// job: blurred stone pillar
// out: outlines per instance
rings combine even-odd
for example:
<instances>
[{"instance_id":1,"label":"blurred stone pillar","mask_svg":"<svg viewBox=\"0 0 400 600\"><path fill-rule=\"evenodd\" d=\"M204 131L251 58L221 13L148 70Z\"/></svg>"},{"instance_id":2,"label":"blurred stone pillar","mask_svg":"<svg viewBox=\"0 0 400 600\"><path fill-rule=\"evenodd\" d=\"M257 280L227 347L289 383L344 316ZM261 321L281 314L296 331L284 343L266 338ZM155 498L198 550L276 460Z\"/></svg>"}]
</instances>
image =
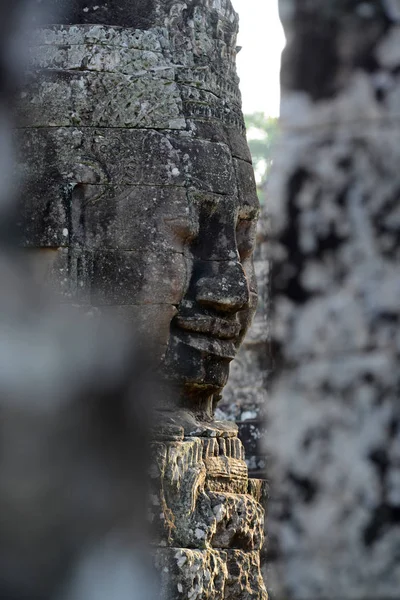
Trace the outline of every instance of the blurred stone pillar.
<instances>
[{"instance_id":1,"label":"blurred stone pillar","mask_svg":"<svg viewBox=\"0 0 400 600\"><path fill-rule=\"evenodd\" d=\"M400 220L400 3L396 0L356 1L280 0L280 10L287 37L282 66L282 135L274 165L269 197L273 236L273 337L275 364L269 407L266 443L271 490L269 526L270 536L270 585L273 599L364 599L398 597L400 586L400 536L399 325L400 299L399 243Z\"/></svg>"}]
</instances>

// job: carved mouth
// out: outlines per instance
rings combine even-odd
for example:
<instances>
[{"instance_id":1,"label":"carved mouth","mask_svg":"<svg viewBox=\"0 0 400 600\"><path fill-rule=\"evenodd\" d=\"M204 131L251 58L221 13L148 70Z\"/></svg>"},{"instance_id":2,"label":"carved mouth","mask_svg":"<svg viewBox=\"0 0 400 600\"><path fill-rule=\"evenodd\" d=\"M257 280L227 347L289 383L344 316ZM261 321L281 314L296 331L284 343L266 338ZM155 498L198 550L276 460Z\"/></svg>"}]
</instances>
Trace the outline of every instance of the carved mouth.
<instances>
[{"instance_id":1,"label":"carved mouth","mask_svg":"<svg viewBox=\"0 0 400 600\"><path fill-rule=\"evenodd\" d=\"M210 336L203 335L195 333L193 334L188 333L178 336L182 343L206 354L214 355L223 358L231 360L235 358L237 351L236 345L232 341L214 338Z\"/></svg>"},{"instance_id":2,"label":"carved mouth","mask_svg":"<svg viewBox=\"0 0 400 600\"><path fill-rule=\"evenodd\" d=\"M175 319L175 323L179 328L189 332L204 334L218 340L234 340L238 338L241 330L241 325L236 322L230 322L220 318L214 317L187 317L177 316Z\"/></svg>"}]
</instances>

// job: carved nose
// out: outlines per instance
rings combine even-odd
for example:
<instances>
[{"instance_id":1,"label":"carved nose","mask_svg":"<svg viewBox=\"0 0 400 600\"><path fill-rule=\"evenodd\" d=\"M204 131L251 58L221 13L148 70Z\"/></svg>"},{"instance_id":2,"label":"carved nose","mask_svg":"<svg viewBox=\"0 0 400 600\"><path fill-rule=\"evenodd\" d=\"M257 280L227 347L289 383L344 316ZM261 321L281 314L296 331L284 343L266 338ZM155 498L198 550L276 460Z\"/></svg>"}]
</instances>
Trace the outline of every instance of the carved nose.
<instances>
[{"instance_id":1,"label":"carved nose","mask_svg":"<svg viewBox=\"0 0 400 600\"><path fill-rule=\"evenodd\" d=\"M234 313L239 311L249 304L250 295L247 280L242 267L240 263L235 261L224 262L209 262L206 272L196 281L195 292L196 301L202 306L215 309L221 311Z\"/></svg>"}]
</instances>

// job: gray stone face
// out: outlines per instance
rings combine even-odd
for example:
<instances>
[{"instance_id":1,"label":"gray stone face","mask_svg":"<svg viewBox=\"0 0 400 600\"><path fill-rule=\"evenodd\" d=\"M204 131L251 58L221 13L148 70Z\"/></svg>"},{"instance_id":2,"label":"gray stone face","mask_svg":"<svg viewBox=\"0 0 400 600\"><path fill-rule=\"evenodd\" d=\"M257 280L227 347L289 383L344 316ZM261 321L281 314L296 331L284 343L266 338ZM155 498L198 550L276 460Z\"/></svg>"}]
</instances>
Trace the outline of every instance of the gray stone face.
<instances>
[{"instance_id":1,"label":"gray stone face","mask_svg":"<svg viewBox=\"0 0 400 600\"><path fill-rule=\"evenodd\" d=\"M161 386L153 433L152 503L149 512L164 598L267 600L267 593L261 577L259 555L263 540L262 482L249 479L243 447L234 424L215 420L215 410L228 377L229 369L254 315L257 299L256 279L252 258L259 207L245 134L235 67L237 19L229 0L122 2L78 2L37 35L31 53L32 82L21 95L18 109L20 150L19 173L24 189L19 222L22 240L36 274L56 290L62 302L72 302L88 313L117 314L126 326L142 332L155 354Z\"/></svg>"},{"instance_id":2,"label":"gray stone face","mask_svg":"<svg viewBox=\"0 0 400 600\"><path fill-rule=\"evenodd\" d=\"M161 307L152 331L165 351L165 373L179 388L183 382L183 401L187 395L205 417L212 418L213 406L227 380L228 368L251 321L256 299L255 275L251 258L258 207L253 174L245 141L234 62L237 17L228 3L199 4L187 11L178 3L154 5L148 14L149 26L133 29L110 26L99 13L94 21L43 28L32 46L32 68L42 69L21 97L19 107L21 148L20 174L25 186L25 201L21 211L23 243L29 247L67 248L68 265L59 272L69 300L101 306L136 306L153 304ZM163 315L162 305L170 315L172 307L180 307L171 329Z\"/></svg>"},{"instance_id":3,"label":"gray stone face","mask_svg":"<svg viewBox=\"0 0 400 600\"><path fill-rule=\"evenodd\" d=\"M399 158L400 130L397 111L399 48L397 40L400 14L398 2L369 2L307 3L281 0L281 14L289 39L283 58L282 85L282 133L269 190L273 237L273 340L277 367L273 374L266 443L271 481L269 513L271 593L275 598L339 599L397 598L400 584L399 555L400 550L399 441L399 272L398 263L399 219Z\"/></svg>"}]
</instances>

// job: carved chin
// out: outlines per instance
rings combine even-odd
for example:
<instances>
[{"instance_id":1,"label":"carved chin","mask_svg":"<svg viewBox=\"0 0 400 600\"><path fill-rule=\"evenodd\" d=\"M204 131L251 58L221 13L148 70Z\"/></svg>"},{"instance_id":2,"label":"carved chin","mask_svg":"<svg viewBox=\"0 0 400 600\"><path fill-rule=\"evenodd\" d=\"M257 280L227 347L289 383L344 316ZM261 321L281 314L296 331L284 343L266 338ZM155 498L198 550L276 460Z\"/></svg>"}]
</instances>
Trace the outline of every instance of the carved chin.
<instances>
[{"instance_id":1,"label":"carved chin","mask_svg":"<svg viewBox=\"0 0 400 600\"><path fill-rule=\"evenodd\" d=\"M164 363L164 371L167 379L181 386L188 392L193 388L193 393L199 393L203 392L208 396L221 390L227 383L230 363L237 351L233 344L221 346L212 342L208 348L206 344L196 343L198 344L186 343L174 337L170 341Z\"/></svg>"}]
</instances>

